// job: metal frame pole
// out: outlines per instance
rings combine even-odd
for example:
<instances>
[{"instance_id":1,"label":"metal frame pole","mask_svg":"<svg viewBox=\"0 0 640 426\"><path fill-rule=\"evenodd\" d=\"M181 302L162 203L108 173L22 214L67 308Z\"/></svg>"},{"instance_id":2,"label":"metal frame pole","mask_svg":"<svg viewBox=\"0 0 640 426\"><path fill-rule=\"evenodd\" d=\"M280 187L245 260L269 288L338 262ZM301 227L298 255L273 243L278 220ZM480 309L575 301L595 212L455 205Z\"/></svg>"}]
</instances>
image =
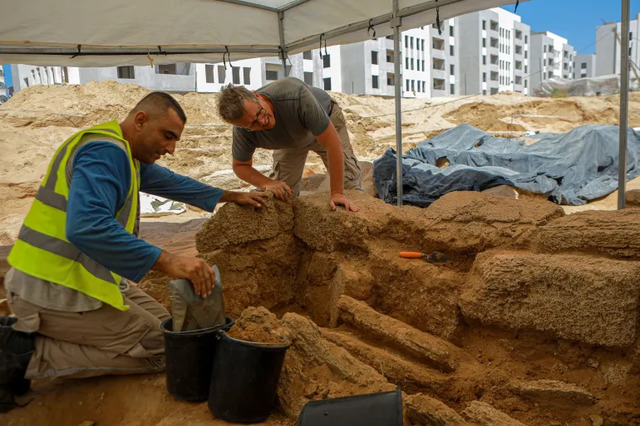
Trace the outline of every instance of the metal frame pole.
<instances>
[{"instance_id":1,"label":"metal frame pole","mask_svg":"<svg viewBox=\"0 0 640 426\"><path fill-rule=\"evenodd\" d=\"M284 12L279 10L278 14L279 36L281 50L280 55L282 61L283 67L283 76L287 78L287 72L286 61L287 55L285 42L284 31Z\"/></svg>"},{"instance_id":2,"label":"metal frame pole","mask_svg":"<svg viewBox=\"0 0 640 426\"><path fill-rule=\"evenodd\" d=\"M400 49L401 45L400 34L401 19L398 15L399 7L399 0L393 0L393 17L390 22L394 30L394 57L395 95L395 121L396 143L396 152L397 202L397 206L402 206L403 188L403 182L402 155L403 151L402 144L402 120L401 116L402 82L401 66L402 64L402 55Z\"/></svg>"},{"instance_id":3,"label":"metal frame pole","mask_svg":"<svg viewBox=\"0 0 640 426\"><path fill-rule=\"evenodd\" d=\"M629 79L629 20L630 0L622 0L622 17L621 22L622 30L620 60L621 58L620 96L620 108L619 139L619 162L618 185L618 209L625 209L626 171L626 153L627 139L628 117L628 101Z\"/></svg>"}]
</instances>

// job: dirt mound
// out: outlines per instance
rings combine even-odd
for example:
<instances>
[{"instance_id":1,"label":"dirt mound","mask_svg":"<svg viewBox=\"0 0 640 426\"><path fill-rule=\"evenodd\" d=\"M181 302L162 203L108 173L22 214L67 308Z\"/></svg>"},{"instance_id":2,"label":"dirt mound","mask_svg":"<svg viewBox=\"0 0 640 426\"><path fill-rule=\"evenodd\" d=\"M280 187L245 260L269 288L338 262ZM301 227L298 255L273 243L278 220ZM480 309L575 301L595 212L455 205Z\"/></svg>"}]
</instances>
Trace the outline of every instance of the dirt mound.
<instances>
[{"instance_id":1,"label":"dirt mound","mask_svg":"<svg viewBox=\"0 0 640 426\"><path fill-rule=\"evenodd\" d=\"M617 124L619 120L619 101L617 96L611 96L592 98L565 98L561 99L543 98L531 98L518 95L514 95L506 102L495 102L499 99L505 99L504 94L499 98L492 98L487 103L485 100L467 103L443 116L455 124L469 124L488 132L516 132L526 130L565 132L570 130L578 125L589 124ZM640 107L631 101L630 114L640 113ZM636 122L630 123L631 127L640 125L640 119L635 118ZM553 131L548 127L553 123ZM634 100L640 99L635 95Z\"/></svg>"}]
</instances>

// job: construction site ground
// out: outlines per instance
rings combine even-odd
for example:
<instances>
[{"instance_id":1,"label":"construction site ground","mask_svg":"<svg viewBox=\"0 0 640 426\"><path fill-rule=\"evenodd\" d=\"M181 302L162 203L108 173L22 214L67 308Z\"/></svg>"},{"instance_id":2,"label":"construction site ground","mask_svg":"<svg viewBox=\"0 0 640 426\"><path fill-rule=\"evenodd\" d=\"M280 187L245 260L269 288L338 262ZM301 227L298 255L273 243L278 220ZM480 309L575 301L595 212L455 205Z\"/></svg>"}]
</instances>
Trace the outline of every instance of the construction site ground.
<instances>
[{"instance_id":1,"label":"construction site ground","mask_svg":"<svg viewBox=\"0 0 640 426\"><path fill-rule=\"evenodd\" d=\"M445 195L427 209L391 206L365 193L347 192L361 212L330 211L320 179L310 178L304 195L290 204L271 199L262 211L225 204L212 217L193 208L180 215L143 219L141 237L170 251L201 256L221 270L228 316L290 341L278 389L277 405L265 425L295 425L302 406L311 400L402 389L405 425L623 425L640 423L640 344L638 340L640 289L640 209L615 210L617 193L581 207L563 207L524 193L517 198L490 193L456 192ZM0 275L7 273L6 257L55 148L78 129L112 119L120 119L148 91L138 86L105 82L76 86L31 86L0 107L0 198ZM0 416L0 423L12 425L128 425L229 424L213 418L206 404L180 402L167 393L164 374L34 381L30 404ZM619 97L542 99L510 94L490 96L403 100L404 150L457 124L467 123L498 136L521 136L525 131L564 132L585 123L617 124ZM226 189L246 188L231 172L231 130L215 114L216 94L178 94L189 120L175 155L160 162L180 173ZM361 160L372 161L394 144L394 99L332 94L344 109L355 152ZM152 271L139 285L168 307L167 275ZM398 257L398 251L445 252L451 260L438 264ZM640 94L630 94L630 126L640 126ZM306 175L324 172L320 159L312 153ZM270 166L270 152L258 151L255 164L264 171ZM628 188L640 188L638 179L628 182ZM370 177L364 187L371 193Z\"/></svg>"}]
</instances>

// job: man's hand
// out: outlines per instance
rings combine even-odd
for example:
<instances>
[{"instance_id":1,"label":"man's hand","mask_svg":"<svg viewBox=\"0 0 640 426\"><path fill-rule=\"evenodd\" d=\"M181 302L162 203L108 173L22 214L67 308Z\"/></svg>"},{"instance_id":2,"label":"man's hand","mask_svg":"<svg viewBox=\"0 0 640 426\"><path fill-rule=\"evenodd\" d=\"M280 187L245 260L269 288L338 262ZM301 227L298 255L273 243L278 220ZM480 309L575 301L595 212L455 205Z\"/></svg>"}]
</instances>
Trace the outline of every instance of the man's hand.
<instances>
[{"instance_id":1,"label":"man's hand","mask_svg":"<svg viewBox=\"0 0 640 426\"><path fill-rule=\"evenodd\" d=\"M215 275L213 269L202 259L175 255L163 250L161 254L152 269L162 271L175 278L186 278L192 282L196 294L203 298L207 297L210 293L215 284Z\"/></svg>"},{"instance_id":2,"label":"man's hand","mask_svg":"<svg viewBox=\"0 0 640 426\"><path fill-rule=\"evenodd\" d=\"M291 188L284 182L280 181L273 181L264 185L264 189L273 193L275 197L282 201L286 202L290 202L293 196L293 192Z\"/></svg>"},{"instance_id":3,"label":"man's hand","mask_svg":"<svg viewBox=\"0 0 640 426\"><path fill-rule=\"evenodd\" d=\"M231 202L235 203L239 205L245 205L254 207L259 208L263 206L267 206L266 202L267 194L260 192L243 192L225 191L220 201L225 202Z\"/></svg>"},{"instance_id":4,"label":"man's hand","mask_svg":"<svg viewBox=\"0 0 640 426\"><path fill-rule=\"evenodd\" d=\"M348 199L344 195L340 193L332 193L330 197L330 202L331 210L334 211L336 210L338 205L344 206L346 211L351 211L356 212L360 211L358 207L350 203Z\"/></svg>"}]
</instances>

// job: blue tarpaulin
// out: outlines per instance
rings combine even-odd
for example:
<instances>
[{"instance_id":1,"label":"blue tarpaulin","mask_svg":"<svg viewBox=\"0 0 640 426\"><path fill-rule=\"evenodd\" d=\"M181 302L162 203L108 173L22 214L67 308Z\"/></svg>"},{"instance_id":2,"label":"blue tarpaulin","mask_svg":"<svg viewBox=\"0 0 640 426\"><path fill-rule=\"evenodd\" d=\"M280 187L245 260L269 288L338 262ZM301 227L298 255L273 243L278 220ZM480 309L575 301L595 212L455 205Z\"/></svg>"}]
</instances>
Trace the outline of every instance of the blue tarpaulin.
<instances>
[{"instance_id":1,"label":"blue tarpaulin","mask_svg":"<svg viewBox=\"0 0 640 426\"><path fill-rule=\"evenodd\" d=\"M520 139L496 138L472 126L463 124L423 142L403 155L403 203L426 207L446 193L454 191L479 191L504 184L541 195L558 204L581 205L615 191L618 186L618 126L608 125L584 125L560 135L546 134L538 135L539 141L529 145ZM396 152L391 148L374 162L373 178L379 197L388 203L397 203ZM640 134L628 128L627 157L627 180L640 175ZM436 167L436 161L448 160L450 165L445 168Z\"/></svg>"}]
</instances>

